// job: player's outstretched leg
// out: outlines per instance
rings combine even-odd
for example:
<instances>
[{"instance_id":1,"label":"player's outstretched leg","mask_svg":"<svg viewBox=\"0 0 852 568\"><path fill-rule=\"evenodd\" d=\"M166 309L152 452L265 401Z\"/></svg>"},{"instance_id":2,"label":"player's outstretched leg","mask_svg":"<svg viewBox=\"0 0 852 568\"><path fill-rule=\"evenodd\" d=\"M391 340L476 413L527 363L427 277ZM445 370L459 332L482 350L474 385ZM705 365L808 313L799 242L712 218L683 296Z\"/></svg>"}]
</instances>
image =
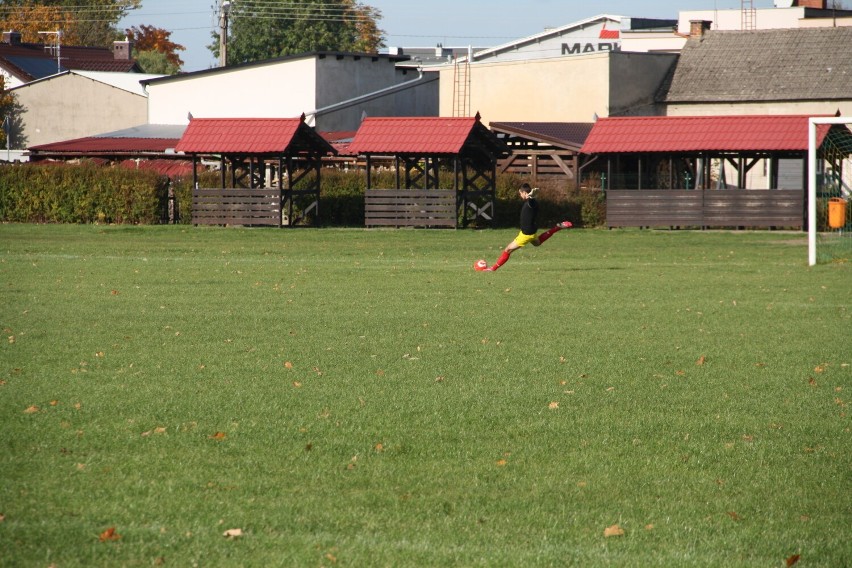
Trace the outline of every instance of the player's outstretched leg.
<instances>
[{"instance_id":1,"label":"player's outstretched leg","mask_svg":"<svg viewBox=\"0 0 852 568\"><path fill-rule=\"evenodd\" d=\"M563 229L569 228L573 226L570 221L562 221L554 226L554 227L544 232L538 236L537 240L539 245L547 240L554 234L559 231Z\"/></svg>"},{"instance_id":2,"label":"player's outstretched leg","mask_svg":"<svg viewBox=\"0 0 852 568\"><path fill-rule=\"evenodd\" d=\"M489 271L495 271L499 269L509 258L511 254L511 252L504 250L501 255L498 259L493 266L487 269Z\"/></svg>"}]
</instances>

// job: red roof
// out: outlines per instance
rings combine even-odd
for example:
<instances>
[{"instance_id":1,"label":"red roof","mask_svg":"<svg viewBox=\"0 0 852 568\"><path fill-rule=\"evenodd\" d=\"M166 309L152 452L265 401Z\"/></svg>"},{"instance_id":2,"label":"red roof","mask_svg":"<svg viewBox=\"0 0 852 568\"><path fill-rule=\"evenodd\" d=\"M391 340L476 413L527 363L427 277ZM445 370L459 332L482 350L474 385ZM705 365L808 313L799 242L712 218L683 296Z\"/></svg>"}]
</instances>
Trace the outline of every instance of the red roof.
<instances>
[{"instance_id":1,"label":"red roof","mask_svg":"<svg viewBox=\"0 0 852 568\"><path fill-rule=\"evenodd\" d=\"M193 164L191 160L152 159L139 161L130 159L120 162L121 167L128 169L147 170L153 171L162 175L173 177L191 176L193 172Z\"/></svg>"},{"instance_id":2,"label":"red roof","mask_svg":"<svg viewBox=\"0 0 852 568\"><path fill-rule=\"evenodd\" d=\"M808 115L745 115L741 116L677 116L655 117L619 117L599 118L593 127L581 150L585 154L608 153L654 152L741 151L808 151ZM828 124L818 128L818 144L828 130Z\"/></svg>"},{"instance_id":3,"label":"red roof","mask_svg":"<svg viewBox=\"0 0 852 568\"><path fill-rule=\"evenodd\" d=\"M174 148L178 140L171 138L102 137L86 137L76 139L45 144L29 147L29 150L41 153L62 152L87 153L112 153L151 152L162 153L169 148Z\"/></svg>"},{"instance_id":4,"label":"red roof","mask_svg":"<svg viewBox=\"0 0 852 568\"><path fill-rule=\"evenodd\" d=\"M301 149L311 148L333 153L335 149L310 127L305 124L302 118L197 118L191 120L175 149L177 152L194 153L226 153L271 154L282 153L295 149L296 144Z\"/></svg>"},{"instance_id":5,"label":"red roof","mask_svg":"<svg viewBox=\"0 0 852 568\"><path fill-rule=\"evenodd\" d=\"M437 117L373 118L368 117L363 120L347 151L352 154L458 154L479 122L476 117L441 118Z\"/></svg>"}]
</instances>

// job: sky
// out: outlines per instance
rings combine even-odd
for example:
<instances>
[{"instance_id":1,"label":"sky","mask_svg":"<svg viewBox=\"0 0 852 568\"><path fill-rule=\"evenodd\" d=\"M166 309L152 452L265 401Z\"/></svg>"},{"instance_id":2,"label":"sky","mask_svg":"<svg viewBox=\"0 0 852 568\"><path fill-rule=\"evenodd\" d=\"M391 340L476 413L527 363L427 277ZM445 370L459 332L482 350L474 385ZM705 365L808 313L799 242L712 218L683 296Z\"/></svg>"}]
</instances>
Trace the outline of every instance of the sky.
<instances>
[{"instance_id":1,"label":"sky","mask_svg":"<svg viewBox=\"0 0 852 568\"><path fill-rule=\"evenodd\" d=\"M385 45L391 47L433 47L440 43L446 47L490 47L539 33L548 28L558 27L602 14L636 17L677 19L679 11L741 9L742 0L361 0L362 4L370 5L381 11L380 29L384 31ZM191 72L215 67L217 62L207 48L213 41L211 34L216 28L218 0L142 0L141 8L130 13L119 25L122 29L144 25L165 29L172 32L170 40L187 48L178 54L184 62L183 71ZM774 0L751 0L755 9L773 8Z\"/></svg>"}]
</instances>

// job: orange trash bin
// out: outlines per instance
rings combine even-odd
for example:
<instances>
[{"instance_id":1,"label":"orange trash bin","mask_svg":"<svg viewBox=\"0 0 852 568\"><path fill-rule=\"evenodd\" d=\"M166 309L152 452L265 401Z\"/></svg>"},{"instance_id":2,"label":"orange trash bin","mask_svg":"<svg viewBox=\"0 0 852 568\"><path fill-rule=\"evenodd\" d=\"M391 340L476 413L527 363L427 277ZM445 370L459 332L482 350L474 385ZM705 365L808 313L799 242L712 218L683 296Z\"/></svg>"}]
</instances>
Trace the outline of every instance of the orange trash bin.
<instances>
[{"instance_id":1,"label":"orange trash bin","mask_svg":"<svg viewBox=\"0 0 852 568\"><path fill-rule=\"evenodd\" d=\"M846 223L846 201L841 198L830 198L828 204L828 224L831 229L838 229L844 227Z\"/></svg>"}]
</instances>

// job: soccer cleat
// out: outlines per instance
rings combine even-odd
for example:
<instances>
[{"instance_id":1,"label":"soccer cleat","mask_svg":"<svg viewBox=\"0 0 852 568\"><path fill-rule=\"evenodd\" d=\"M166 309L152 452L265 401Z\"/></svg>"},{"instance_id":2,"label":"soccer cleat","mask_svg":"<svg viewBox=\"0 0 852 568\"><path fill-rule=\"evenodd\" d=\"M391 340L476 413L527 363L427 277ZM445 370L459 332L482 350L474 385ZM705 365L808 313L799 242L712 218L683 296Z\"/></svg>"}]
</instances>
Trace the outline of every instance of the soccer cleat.
<instances>
[{"instance_id":1,"label":"soccer cleat","mask_svg":"<svg viewBox=\"0 0 852 568\"><path fill-rule=\"evenodd\" d=\"M573 226L571 222L566 220L559 223L556 226L562 229L570 228Z\"/></svg>"}]
</instances>

